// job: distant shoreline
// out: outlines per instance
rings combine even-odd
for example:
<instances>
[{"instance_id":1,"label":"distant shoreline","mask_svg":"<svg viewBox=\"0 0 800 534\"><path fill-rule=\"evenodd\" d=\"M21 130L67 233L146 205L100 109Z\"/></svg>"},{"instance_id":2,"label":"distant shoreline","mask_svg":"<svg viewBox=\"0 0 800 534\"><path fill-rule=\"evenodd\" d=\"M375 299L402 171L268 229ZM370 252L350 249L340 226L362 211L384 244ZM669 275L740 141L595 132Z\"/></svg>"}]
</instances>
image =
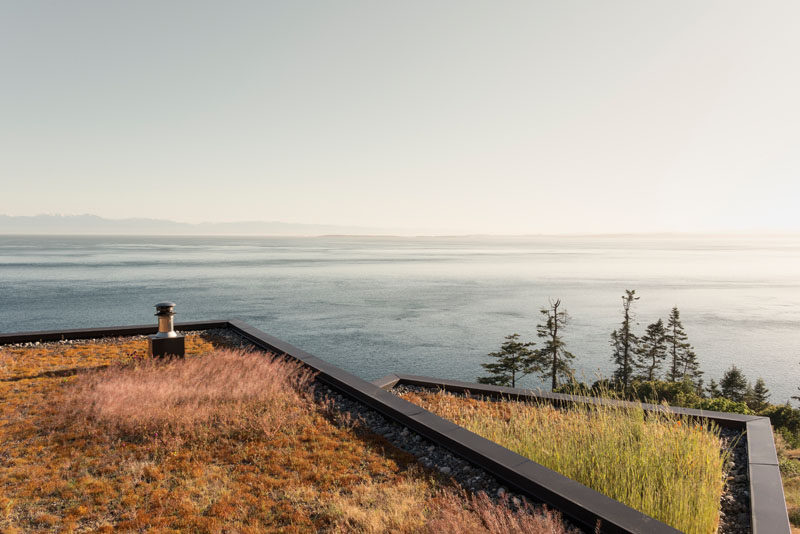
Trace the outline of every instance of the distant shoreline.
<instances>
[{"instance_id":1,"label":"distant shoreline","mask_svg":"<svg viewBox=\"0 0 800 534\"><path fill-rule=\"evenodd\" d=\"M246 233L178 233L116 232L0 232L0 237L176 237L219 238L225 237L234 238L323 238L400 239L485 239L578 238L646 238L657 239L680 238L696 239L729 238L800 238L800 232L702 233L605 233L525 234L365 234L268 234Z\"/></svg>"},{"instance_id":2,"label":"distant shoreline","mask_svg":"<svg viewBox=\"0 0 800 534\"><path fill-rule=\"evenodd\" d=\"M0 235L13 236L33 235L50 236L147 236L248 237L405 238L465 238L469 239L498 238L656 238L783 237L800 236L800 230L788 231L771 229L730 231L726 230L697 232L675 231L627 232L535 232L506 233L484 232L462 232L451 229L380 227L332 224L294 223L275 221L253 221L188 223L164 219L136 218L110 219L90 214L74 215L56 215L12 216L0 214Z\"/></svg>"}]
</instances>

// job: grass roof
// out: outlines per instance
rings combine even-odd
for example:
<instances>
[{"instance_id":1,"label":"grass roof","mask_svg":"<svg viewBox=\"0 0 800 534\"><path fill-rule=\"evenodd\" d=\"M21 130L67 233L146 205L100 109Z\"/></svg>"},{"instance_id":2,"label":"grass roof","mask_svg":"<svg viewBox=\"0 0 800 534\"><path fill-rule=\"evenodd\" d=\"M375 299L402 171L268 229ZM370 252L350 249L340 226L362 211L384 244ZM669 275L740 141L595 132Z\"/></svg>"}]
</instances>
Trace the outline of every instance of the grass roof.
<instances>
[{"instance_id":1,"label":"grass roof","mask_svg":"<svg viewBox=\"0 0 800 534\"><path fill-rule=\"evenodd\" d=\"M531 514L529 510L515 512L480 495L471 497L454 484L418 468L415 459L364 428L340 423L328 406L308 394L314 378L294 364L266 355L231 351L222 340L207 336L187 335L187 359L164 363L147 360L144 337L0 348L0 530L7 532L108 532L115 531L194 532L536 532L564 532L557 514Z\"/></svg>"}]
</instances>

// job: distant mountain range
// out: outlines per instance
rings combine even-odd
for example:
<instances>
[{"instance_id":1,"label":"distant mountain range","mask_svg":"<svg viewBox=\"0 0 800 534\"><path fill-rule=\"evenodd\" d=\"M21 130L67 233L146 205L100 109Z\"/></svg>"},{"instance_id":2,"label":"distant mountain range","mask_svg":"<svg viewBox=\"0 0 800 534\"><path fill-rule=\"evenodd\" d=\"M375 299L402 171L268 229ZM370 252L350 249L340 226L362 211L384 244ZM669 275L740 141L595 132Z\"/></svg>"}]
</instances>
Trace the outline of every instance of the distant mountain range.
<instances>
[{"instance_id":1,"label":"distant mountain range","mask_svg":"<svg viewBox=\"0 0 800 534\"><path fill-rule=\"evenodd\" d=\"M0 234L38 234L42 235L63 234L172 235L263 235L286 236L308 236L337 234L358 235L387 234L392 232L386 229L350 226L287 223L274 221L250 221L223 223L204 222L196 224L157 219L139 218L117 219L108 219L93 215L52 215L16 216L0 215Z\"/></svg>"}]
</instances>

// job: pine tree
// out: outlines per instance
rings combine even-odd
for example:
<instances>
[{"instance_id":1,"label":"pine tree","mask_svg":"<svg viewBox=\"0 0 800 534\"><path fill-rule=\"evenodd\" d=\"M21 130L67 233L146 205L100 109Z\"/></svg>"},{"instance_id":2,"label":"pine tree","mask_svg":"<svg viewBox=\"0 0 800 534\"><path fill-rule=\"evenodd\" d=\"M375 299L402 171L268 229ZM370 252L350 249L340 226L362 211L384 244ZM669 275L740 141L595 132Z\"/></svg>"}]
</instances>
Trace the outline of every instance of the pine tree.
<instances>
[{"instance_id":1,"label":"pine tree","mask_svg":"<svg viewBox=\"0 0 800 534\"><path fill-rule=\"evenodd\" d=\"M695 354L686 334L680 318L680 314L677 306L674 306L670 313L666 327L666 340L671 361L668 373L668 379L673 382L678 382L688 378L696 384L703 372L699 370L699 365Z\"/></svg>"},{"instance_id":2,"label":"pine tree","mask_svg":"<svg viewBox=\"0 0 800 534\"><path fill-rule=\"evenodd\" d=\"M558 378L571 379L575 372L568 363L575 358L573 354L565 350L565 344L560 333L567 324L569 317L565 309L559 310L561 304L560 300L550 301L548 308L543 308L539 311L543 317L543 322L537 325L537 336L545 340L543 348L539 350L542 368L542 380L551 379L551 390L555 390L558 386Z\"/></svg>"},{"instance_id":3,"label":"pine tree","mask_svg":"<svg viewBox=\"0 0 800 534\"><path fill-rule=\"evenodd\" d=\"M695 389L695 393L700 397L704 397L705 388L704 381L702 378L698 378L696 382L694 384Z\"/></svg>"},{"instance_id":4,"label":"pine tree","mask_svg":"<svg viewBox=\"0 0 800 534\"><path fill-rule=\"evenodd\" d=\"M722 396L722 392L720 391L718 383L712 378L707 389L710 398L718 398Z\"/></svg>"},{"instance_id":5,"label":"pine tree","mask_svg":"<svg viewBox=\"0 0 800 534\"><path fill-rule=\"evenodd\" d=\"M657 373L661 366L662 361L666 359L667 351L666 335L663 320L659 318L657 321L647 326L645 334L641 337L639 346L637 347L636 356L637 357L636 366L644 371L640 378L650 381L657 379Z\"/></svg>"},{"instance_id":6,"label":"pine tree","mask_svg":"<svg viewBox=\"0 0 800 534\"><path fill-rule=\"evenodd\" d=\"M720 382L720 387L722 396L736 402L743 402L747 391L748 383L746 378L740 369L733 364L730 369L725 372Z\"/></svg>"},{"instance_id":7,"label":"pine tree","mask_svg":"<svg viewBox=\"0 0 800 534\"><path fill-rule=\"evenodd\" d=\"M748 407L752 409L752 405L754 402L754 389L751 383L748 381L746 389L742 400Z\"/></svg>"},{"instance_id":8,"label":"pine tree","mask_svg":"<svg viewBox=\"0 0 800 534\"><path fill-rule=\"evenodd\" d=\"M691 381L697 385L702 385L703 379L702 380L703 371L699 370L699 365L697 357L694 351L690 349L685 354L683 360L682 379Z\"/></svg>"},{"instance_id":9,"label":"pine tree","mask_svg":"<svg viewBox=\"0 0 800 534\"><path fill-rule=\"evenodd\" d=\"M749 388L747 403L750 408L757 412L761 411L768 406L768 400L770 396L768 389L763 378L759 377L756 381L755 385L751 388Z\"/></svg>"},{"instance_id":10,"label":"pine tree","mask_svg":"<svg viewBox=\"0 0 800 534\"><path fill-rule=\"evenodd\" d=\"M795 400L800 401L800 395L795 395L797 396L792 396L792 399ZM800 392L800 387L798 387L798 392Z\"/></svg>"},{"instance_id":11,"label":"pine tree","mask_svg":"<svg viewBox=\"0 0 800 534\"><path fill-rule=\"evenodd\" d=\"M506 337L500 351L489 353L490 356L498 360L494 363L487 363L480 365L488 371L490 376L477 378L478 383L516 387L517 380L531 373L540 371L541 369L537 352L531 349L533 342L523 343L519 341L519 334L514 333Z\"/></svg>"},{"instance_id":12,"label":"pine tree","mask_svg":"<svg viewBox=\"0 0 800 534\"><path fill-rule=\"evenodd\" d=\"M623 320L619 330L614 330L611 335L611 345L613 349L612 359L617 367L614 373L614 378L617 383L621 385L624 390L628 390L632 378L633 368L633 358L638 342L638 338L632 331L633 314L631 309L633 302L639 299L635 294L635 290L626 290L622 297L623 305Z\"/></svg>"}]
</instances>

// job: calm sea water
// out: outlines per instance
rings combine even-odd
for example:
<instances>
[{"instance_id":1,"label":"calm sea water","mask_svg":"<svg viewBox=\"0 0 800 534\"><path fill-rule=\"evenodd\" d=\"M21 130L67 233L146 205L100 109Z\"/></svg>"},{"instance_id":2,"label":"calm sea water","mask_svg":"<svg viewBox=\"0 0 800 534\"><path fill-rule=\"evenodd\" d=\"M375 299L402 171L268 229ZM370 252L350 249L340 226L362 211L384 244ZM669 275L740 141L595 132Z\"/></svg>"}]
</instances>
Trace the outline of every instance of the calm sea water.
<instances>
[{"instance_id":1,"label":"calm sea water","mask_svg":"<svg viewBox=\"0 0 800 534\"><path fill-rule=\"evenodd\" d=\"M800 385L800 237L708 238L662 237L415 238L72 237L0 236L0 332L154 323L152 304L165 300L177 301L178 321L237 317L369 380L395 372L474 380L482 371L480 365L510 332L533 340L540 309L551 298L561 298L573 319L564 334L579 374L589 379L611 372L609 335L621 319L621 296L626 288L636 289L641 298L636 307L640 330L677 305L707 378L718 378L729 365L738 364L752 380L761 375L771 389L773 402L786 401ZM528 378L525 385L538 386L536 378Z\"/></svg>"}]
</instances>

